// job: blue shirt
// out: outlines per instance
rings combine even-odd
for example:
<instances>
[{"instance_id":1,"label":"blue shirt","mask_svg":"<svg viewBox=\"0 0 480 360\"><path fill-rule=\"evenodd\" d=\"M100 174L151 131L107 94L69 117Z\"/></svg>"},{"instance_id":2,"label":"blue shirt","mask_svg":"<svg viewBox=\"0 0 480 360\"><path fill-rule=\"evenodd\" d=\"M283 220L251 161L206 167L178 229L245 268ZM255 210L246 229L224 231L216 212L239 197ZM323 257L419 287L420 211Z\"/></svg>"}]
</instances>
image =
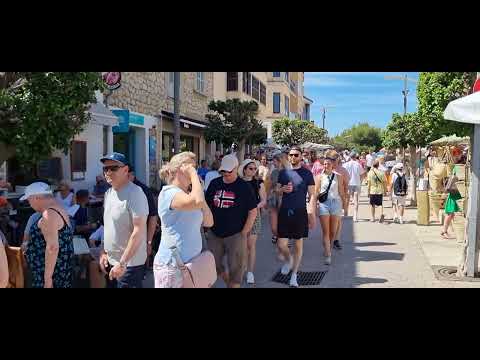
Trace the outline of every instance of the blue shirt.
<instances>
[{"instance_id":1,"label":"blue shirt","mask_svg":"<svg viewBox=\"0 0 480 360\"><path fill-rule=\"evenodd\" d=\"M202 247L201 227L203 222L203 214L201 210L183 211L171 209L171 206L174 196L183 191L176 186L170 185L164 187L159 195L158 204L159 215L162 227L162 234L159 249L155 258L155 264L169 264L172 259L172 252L169 247L176 245L179 254L183 262L186 263L201 253Z\"/></svg>"},{"instance_id":2,"label":"blue shirt","mask_svg":"<svg viewBox=\"0 0 480 360\"><path fill-rule=\"evenodd\" d=\"M312 172L302 167L298 169L287 170L285 169L280 171L278 179L278 183L282 185L287 185L291 181L293 185L293 192L283 194L281 208L286 209L306 209L306 198L308 191L308 186L316 185L315 184Z\"/></svg>"},{"instance_id":3,"label":"blue shirt","mask_svg":"<svg viewBox=\"0 0 480 360\"><path fill-rule=\"evenodd\" d=\"M197 169L197 174L201 177L203 181L205 181L205 177L206 175L210 170L207 168L202 168L204 167Z\"/></svg>"}]
</instances>

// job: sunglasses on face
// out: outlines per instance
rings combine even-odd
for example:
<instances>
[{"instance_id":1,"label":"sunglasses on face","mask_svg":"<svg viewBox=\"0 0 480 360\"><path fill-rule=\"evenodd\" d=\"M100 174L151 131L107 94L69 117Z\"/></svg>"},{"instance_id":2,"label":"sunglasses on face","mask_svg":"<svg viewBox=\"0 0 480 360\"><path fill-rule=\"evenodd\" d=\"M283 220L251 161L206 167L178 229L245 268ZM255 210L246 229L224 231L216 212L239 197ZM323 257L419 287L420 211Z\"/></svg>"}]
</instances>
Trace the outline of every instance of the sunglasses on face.
<instances>
[{"instance_id":1,"label":"sunglasses on face","mask_svg":"<svg viewBox=\"0 0 480 360\"><path fill-rule=\"evenodd\" d=\"M328 157L324 159L327 160L334 162L338 159L334 158L331 158Z\"/></svg>"},{"instance_id":2,"label":"sunglasses on face","mask_svg":"<svg viewBox=\"0 0 480 360\"><path fill-rule=\"evenodd\" d=\"M296 158L300 157L301 154L297 153L295 154L289 154L289 157L296 157Z\"/></svg>"},{"instance_id":3,"label":"sunglasses on face","mask_svg":"<svg viewBox=\"0 0 480 360\"><path fill-rule=\"evenodd\" d=\"M231 174L234 172L232 171L227 171L223 170L219 172L223 175L227 174Z\"/></svg>"},{"instance_id":4,"label":"sunglasses on face","mask_svg":"<svg viewBox=\"0 0 480 360\"><path fill-rule=\"evenodd\" d=\"M103 172L106 173L110 170L112 172L117 172L119 169L124 167L125 166L113 165L111 166L104 166L103 168Z\"/></svg>"},{"instance_id":5,"label":"sunglasses on face","mask_svg":"<svg viewBox=\"0 0 480 360\"><path fill-rule=\"evenodd\" d=\"M254 168L250 167L246 168L251 171L256 171L256 170L255 166Z\"/></svg>"}]
</instances>

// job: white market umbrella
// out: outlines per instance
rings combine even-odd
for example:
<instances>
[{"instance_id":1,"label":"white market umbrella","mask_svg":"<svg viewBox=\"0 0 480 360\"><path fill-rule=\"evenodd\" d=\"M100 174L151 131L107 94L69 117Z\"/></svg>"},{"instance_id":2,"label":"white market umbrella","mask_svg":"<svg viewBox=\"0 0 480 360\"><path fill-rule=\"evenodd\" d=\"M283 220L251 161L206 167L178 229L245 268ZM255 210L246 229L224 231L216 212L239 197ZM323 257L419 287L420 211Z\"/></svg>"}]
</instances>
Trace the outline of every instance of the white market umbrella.
<instances>
[{"instance_id":1,"label":"white market umbrella","mask_svg":"<svg viewBox=\"0 0 480 360\"><path fill-rule=\"evenodd\" d=\"M449 103L444 113L444 118L446 119L464 123L480 124L480 91L470 95L453 101Z\"/></svg>"},{"instance_id":2,"label":"white market umbrella","mask_svg":"<svg viewBox=\"0 0 480 360\"><path fill-rule=\"evenodd\" d=\"M444 112L444 118L450 120L463 123L475 124L475 128L474 132L472 153L472 177L470 187L470 196L468 212L467 238L466 240L467 248L465 256L465 269L459 269L466 273L467 276L473 277L477 271L476 261L477 251L476 252L478 233L477 220L479 213L479 207L480 201L479 190L480 184L479 180L480 174L480 91L468 96L450 102Z\"/></svg>"}]
</instances>

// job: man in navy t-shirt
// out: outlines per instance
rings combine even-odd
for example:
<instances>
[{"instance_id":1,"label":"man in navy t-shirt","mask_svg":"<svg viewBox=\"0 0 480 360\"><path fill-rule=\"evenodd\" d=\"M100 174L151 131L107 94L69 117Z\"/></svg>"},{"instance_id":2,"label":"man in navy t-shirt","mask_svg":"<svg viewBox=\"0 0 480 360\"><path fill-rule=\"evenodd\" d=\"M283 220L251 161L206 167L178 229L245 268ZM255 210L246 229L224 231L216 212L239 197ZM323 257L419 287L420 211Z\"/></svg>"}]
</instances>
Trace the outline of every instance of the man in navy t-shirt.
<instances>
[{"instance_id":1,"label":"man in navy t-shirt","mask_svg":"<svg viewBox=\"0 0 480 360\"><path fill-rule=\"evenodd\" d=\"M285 169L281 171L278 178L277 191L282 194L282 200L278 218L278 246L286 261L281 270L282 275L286 275L292 270L290 282L290 286L298 288L297 275L303 252L303 239L308 237L309 228L313 229L315 225L315 214L316 208L315 187L314 179L312 173L307 169L302 166L302 153L301 148L297 146L293 146L290 150L288 156L293 169ZM292 258L288 246L288 239L295 239L295 254ZM307 212L307 202L306 204L307 193L309 196L309 203L310 207Z\"/></svg>"}]
</instances>

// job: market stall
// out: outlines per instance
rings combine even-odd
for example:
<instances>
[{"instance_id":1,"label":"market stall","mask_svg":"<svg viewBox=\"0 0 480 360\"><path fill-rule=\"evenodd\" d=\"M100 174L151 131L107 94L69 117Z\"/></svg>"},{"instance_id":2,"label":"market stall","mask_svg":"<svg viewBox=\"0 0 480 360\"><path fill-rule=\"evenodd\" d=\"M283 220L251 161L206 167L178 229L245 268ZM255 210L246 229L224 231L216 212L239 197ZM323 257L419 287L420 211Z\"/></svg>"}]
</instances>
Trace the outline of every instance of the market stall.
<instances>
[{"instance_id":1,"label":"market stall","mask_svg":"<svg viewBox=\"0 0 480 360\"><path fill-rule=\"evenodd\" d=\"M467 217L466 230L466 237L461 261L457 273L460 276L466 275L473 278L478 272L478 258L479 254L478 247L479 225L478 227L479 191L480 184L479 180L480 174L480 91L473 94L453 101L447 106L443 116L447 119L459 122L474 124L474 135L472 139L471 153L471 171L469 175L469 199L466 208Z\"/></svg>"},{"instance_id":2,"label":"market stall","mask_svg":"<svg viewBox=\"0 0 480 360\"><path fill-rule=\"evenodd\" d=\"M468 176L470 164L469 159L469 155L470 141L469 137L458 137L454 135L441 138L430 143L429 158L426 169L429 185L429 198L434 220L442 222L443 216L439 215L447 195L445 192L445 186L449 176L450 176L455 168L455 172L458 179L457 185L463 200L458 200L461 208L461 216L465 217L465 203L468 196L467 191L469 178ZM462 220L460 218L457 222Z\"/></svg>"}]
</instances>

